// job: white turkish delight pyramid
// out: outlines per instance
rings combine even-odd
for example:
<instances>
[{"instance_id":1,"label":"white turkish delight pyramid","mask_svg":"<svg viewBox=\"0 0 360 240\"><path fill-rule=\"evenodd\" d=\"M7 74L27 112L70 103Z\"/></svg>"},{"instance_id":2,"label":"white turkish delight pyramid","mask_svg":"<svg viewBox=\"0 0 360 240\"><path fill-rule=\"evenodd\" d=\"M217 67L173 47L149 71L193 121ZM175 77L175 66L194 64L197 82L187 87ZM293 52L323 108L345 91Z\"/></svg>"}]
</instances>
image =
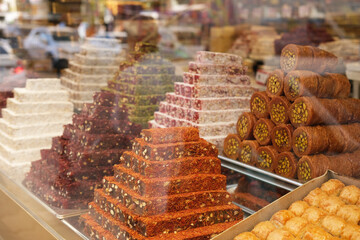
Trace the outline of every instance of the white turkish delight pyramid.
<instances>
[{"instance_id":1,"label":"white turkish delight pyramid","mask_svg":"<svg viewBox=\"0 0 360 240\"><path fill-rule=\"evenodd\" d=\"M176 82L174 85L174 92L166 94L166 100L160 103L159 111L154 113L155 119L149 122L150 127L155 128L175 127L184 126L192 126L198 128L201 137L221 148L224 140L229 132L236 132L235 126L239 115L249 110L250 106L250 99L252 95L257 89L251 86L249 77L246 74L246 68L242 64L242 58L236 55L224 53L218 53L201 51L196 54L196 62L189 62L189 71L184 73L183 78L183 82Z\"/></svg>"},{"instance_id":2,"label":"white turkish delight pyramid","mask_svg":"<svg viewBox=\"0 0 360 240\"><path fill-rule=\"evenodd\" d=\"M94 92L99 91L102 87L106 87L109 79L113 78L115 73L118 71L120 62L124 59L122 52L121 46L117 40L100 38L87 38L85 44L81 46L81 52L75 55L73 60L69 62L69 68L64 70L61 79L61 84L70 91L70 100L73 102L76 109L81 110L84 103L92 103Z\"/></svg>"},{"instance_id":3,"label":"white turkish delight pyramid","mask_svg":"<svg viewBox=\"0 0 360 240\"><path fill-rule=\"evenodd\" d=\"M3 118L0 119L0 163L3 171L7 171L16 177L16 173L27 171L27 167L30 166L30 162L40 158L40 149L47 148L51 146L52 137L61 135L63 129L63 125L71 122L73 111L73 105L69 100L69 93L65 90L61 88L60 79L28 79L25 88L14 88L14 98L7 98L7 107L2 110Z\"/></svg>"}]
</instances>

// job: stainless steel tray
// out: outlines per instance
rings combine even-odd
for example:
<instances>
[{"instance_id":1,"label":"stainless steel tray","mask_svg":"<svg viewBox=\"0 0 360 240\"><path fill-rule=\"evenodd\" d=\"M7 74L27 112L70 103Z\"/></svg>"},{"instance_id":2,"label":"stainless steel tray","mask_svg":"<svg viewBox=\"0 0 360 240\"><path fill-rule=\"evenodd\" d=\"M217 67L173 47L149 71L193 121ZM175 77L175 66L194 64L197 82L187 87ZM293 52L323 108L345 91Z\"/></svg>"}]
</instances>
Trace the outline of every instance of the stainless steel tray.
<instances>
[{"instance_id":1,"label":"stainless steel tray","mask_svg":"<svg viewBox=\"0 0 360 240\"><path fill-rule=\"evenodd\" d=\"M219 155L220 156L218 156L221 161L221 165L226 168L230 169L248 176L261 181L266 182L273 185L289 191L291 191L298 187L303 185L304 184L296 180L283 177L267 171L258 168L253 166L248 165L238 161Z\"/></svg>"}]
</instances>

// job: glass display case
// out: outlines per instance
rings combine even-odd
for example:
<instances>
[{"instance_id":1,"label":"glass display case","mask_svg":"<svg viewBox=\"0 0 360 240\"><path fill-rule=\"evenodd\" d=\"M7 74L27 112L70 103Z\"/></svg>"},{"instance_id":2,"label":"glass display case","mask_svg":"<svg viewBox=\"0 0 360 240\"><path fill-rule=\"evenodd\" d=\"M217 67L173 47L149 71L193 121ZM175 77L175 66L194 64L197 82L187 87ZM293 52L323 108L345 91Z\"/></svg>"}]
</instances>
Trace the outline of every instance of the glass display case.
<instances>
[{"instance_id":1,"label":"glass display case","mask_svg":"<svg viewBox=\"0 0 360 240\"><path fill-rule=\"evenodd\" d=\"M302 189L310 190L307 183L324 178L331 171L346 177L346 185L360 177L360 107L359 91L360 71L360 3L355 0L342 2L323 0L204 1L200 0L148 1L124 1L102 0L80 1L32 1L25 3L0 0L0 13L6 13L7 5L19 16L16 20L0 19L0 196L1 206L0 218L7 219L5 227L0 227L0 239L24 239L30 235L35 239L210 239L228 229L243 229L242 220L270 208L281 208L280 203ZM335 195L326 188L315 190L317 198L336 200L337 204L350 205L356 216L349 216L332 212L344 226L350 225L355 239L359 231L360 192L357 187L348 187L337 182L340 189ZM327 237L347 237L346 227L336 232L325 227ZM303 238L285 228L285 223L274 226L292 237ZM319 203L305 197L308 206L319 207ZM327 219L323 213L319 218L320 226Z\"/></svg>"}]
</instances>

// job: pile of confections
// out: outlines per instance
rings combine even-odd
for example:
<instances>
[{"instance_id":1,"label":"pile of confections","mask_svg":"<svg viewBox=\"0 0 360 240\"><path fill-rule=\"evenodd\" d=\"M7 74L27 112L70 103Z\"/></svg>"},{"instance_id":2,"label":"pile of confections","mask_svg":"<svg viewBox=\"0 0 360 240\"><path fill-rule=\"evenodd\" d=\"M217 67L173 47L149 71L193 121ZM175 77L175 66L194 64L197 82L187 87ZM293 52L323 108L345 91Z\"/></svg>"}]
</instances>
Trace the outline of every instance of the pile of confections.
<instances>
[{"instance_id":1,"label":"pile of confections","mask_svg":"<svg viewBox=\"0 0 360 240\"><path fill-rule=\"evenodd\" d=\"M173 91L174 87L174 83L178 78L175 74L175 66L169 61L163 58L158 52L157 46L152 44L139 42L135 46L134 52L129 53L126 60L121 62L119 71L115 77L108 81L108 87L104 89L119 94L121 103L125 105L129 111L129 117L130 121L139 124L144 128L148 128L148 121L152 120L154 116L154 112L158 110L160 101L165 100L165 93Z\"/></svg>"},{"instance_id":2,"label":"pile of confections","mask_svg":"<svg viewBox=\"0 0 360 240\"><path fill-rule=\"evenodd\" d=\"M59 79L48 79L27 79L25 88L13 88L12 98L7 98L7 107L0 110L3 116L0 120L0 168L11 177L18 180L29 170L30 162L40 158L40 149L51 147L51 141L52 137L57 136L63 132L63 125L71 122L73 111L73 105L69 100L69 96L68 92L62 89Z\"/></svg>"},{"instance_id":3,"label":"pile of confections","mask_svg":"<svg viewBox=\"0 0 360 240\"><path fill-rule=\"evenodd\" d=\"M271 203L287 193L287 191L280 189L269 184L265 182L258 181L244 175L242 175L238 181L238 184L232 196L234 202L238 203L254 211L257 211Z\"/></svg>"},{"instance_id":4,"label":"pile of confections","mask_svg":"<svg viewBox=\"0 0 360 240\"><path fill-rule=\"evenodd\" d=\"M226 177L220 173L222 165L217 157L218 152L215 146L199 137L199 132L196 128L188 127L174 127L174 128L142 130L141 138L134 139L132 151L126 151L120 159L120 164L114 166L114 176L103 177L103 187L95 190L94 202L89 203L89 213L81 216L81 221L85 234L92 239L127 239L131 240L160 239L170 239L174 240L187 239L208 239L237 223L244 217L240 208L231 203L230 195L226 190Z\"/></svg>"},{"instance_id":5,"label":"pile of confections","mask_svg":"<svg viewBox=\"0 0 360 240\"><path fill-rule=\"evenodd\" d=\"M281 69L275 70L268 78L266 91L254 93L251 99L251 112L243 113L239 118L237 124L237 134L231 134L224 140L224 152L226 156L289 178L297 178L306 181L321 175L329 169L344 175L355 177L360 176L360 162L358 158L360 151L360 99L348 98L350 91L350 83L346 76L333 72L337 65L338 61L337 57L323 50L309 46L302 46L290 44L283 49L280 61Z\"/></svg>"},{"instance_id":6,"label":"pile of confections","mask_svg":"<svg viewBox=\"0 0 360 240\"><path fill-rule=\"evenodd\" d=\"M141 126L131 123L128 119L128 113L124 106L119 105L119 96L109 92L103 91L94 94L94 102L91 104L85 104L81 113L73 115L73 123L66 125L62 136L53 138L51 149L45 149L41 150L41 159L32 162L30 172L25 176L24 185L46 203L54 207L66 209L85 208L93 198L94 189L101 186L101 181L104 176L113 174L113 165L118 162L124 151L131 148L131 140L140 135Z\"/></svg>"},{"instance_id":7,"label":"pile of confections","mask_svg":"<svg viewBox=\"0 0 360 240\"><path fill-rule=\"evenodd\" d=\"M69 63L69 68L62 71L61 83L69 92L71 101L74 103L75 109L81 111L84 103L91 103L93 98L93 93L100 90L102 87L106 87L108 79L112 78L114 74L118 71L118 66L123 58L120 54L122 50L118 40L101 38L87 38L85 42L81 47L80 53L75 54L74 58Z\"/></svg>"},{"instance_id":8,"label":"pile of confections","mask_svg":"<svg viewBox=\"0 0 360 240\"><path fill-rule=\"evenodd\" d=\"M250 96L257 90L250 86L250 81L249 77L245 75L246 71L246 67L242 66L242 61L241 57L231 54L199 51L196 56L196 62L189 62L189 72L185 72L183 76L184 82L175 82L175 92L166 94L166 101L161 102L159 111L155 113L155 119L148 124L153 128L161 127L190 126L198 128L201 137L221 148L227 133L235 131L236 119L242 113L249 110L249 104Z\"/></svg>"},{"instance_id":9,"label":"pile of confections","mask_svg":"<svg viewBox=\"0 0 360 240\"><path fill-rule=\"evenodd\" d=\"M288 210L281 210L272 215L271 220L258 223L251 231L242 233L235 237L234 240L260 240L264 239L271 240L280 240L284 239L288 240L303 239L322 239L326 240L345 239L353 240L360 239L360 189L353 185L346 186L340 181L336 179L331 179L321 185L321 188L317 188L313 190L302 200L296 201L289 206Z\"/></svg>"}]
</instances>

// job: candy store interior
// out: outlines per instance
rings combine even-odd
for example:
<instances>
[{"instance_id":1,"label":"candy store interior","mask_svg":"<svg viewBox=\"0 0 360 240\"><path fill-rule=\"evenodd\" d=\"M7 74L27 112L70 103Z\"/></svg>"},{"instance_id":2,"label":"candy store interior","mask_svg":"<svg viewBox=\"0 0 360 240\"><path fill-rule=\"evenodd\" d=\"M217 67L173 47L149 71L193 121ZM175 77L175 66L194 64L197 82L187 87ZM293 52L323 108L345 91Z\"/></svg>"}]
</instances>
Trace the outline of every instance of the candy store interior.
<instances>
[{"instance_id":1,"label":"candy store interior","mask_svg":"<svg viewBox=\"0 0 360 240\"><path fill-rule=\"evenodd\" d=\"M360 240L360 0L116 0L0 0L0 239L148 240L333 240L337 239Z\"/></svg>"}]
</instances>

